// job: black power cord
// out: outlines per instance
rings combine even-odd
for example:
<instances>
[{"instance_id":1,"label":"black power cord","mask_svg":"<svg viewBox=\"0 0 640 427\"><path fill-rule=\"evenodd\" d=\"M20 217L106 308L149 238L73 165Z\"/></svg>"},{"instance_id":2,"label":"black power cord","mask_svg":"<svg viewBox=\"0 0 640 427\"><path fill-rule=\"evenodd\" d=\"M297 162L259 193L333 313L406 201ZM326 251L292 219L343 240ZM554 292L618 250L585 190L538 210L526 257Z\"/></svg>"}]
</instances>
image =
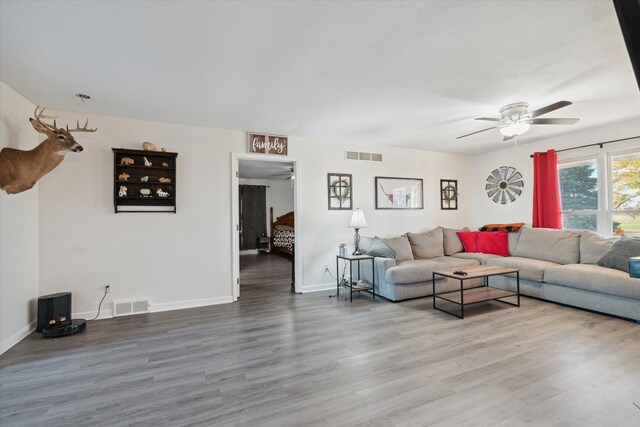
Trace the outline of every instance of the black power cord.
<instances>
[{"instance_id":1,"label":"black power cord","mask_svg":"<svg viewBox=\"0 0 640 427\"><path fill-rule=\"evenodd\" d=\"M99 303L98 311L97 315L93 318L88 320L88 321L92 321L97 319L99 317L101 309L101 305L105 298L110 288L110 285L106 285L104 294L102 298Z\"/></svg>"}]
</instances>

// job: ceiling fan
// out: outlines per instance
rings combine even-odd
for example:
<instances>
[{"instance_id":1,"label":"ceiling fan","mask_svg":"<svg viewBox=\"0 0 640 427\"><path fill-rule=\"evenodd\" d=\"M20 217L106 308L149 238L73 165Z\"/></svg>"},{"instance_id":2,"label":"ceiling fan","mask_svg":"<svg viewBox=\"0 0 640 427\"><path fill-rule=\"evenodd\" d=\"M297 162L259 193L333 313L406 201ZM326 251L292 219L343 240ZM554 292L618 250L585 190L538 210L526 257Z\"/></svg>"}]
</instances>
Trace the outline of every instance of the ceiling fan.
<instances>
[{"instance_id":1,"label":"ceiling fan","mask_svg":"<svg viewBox=\"0 0 640 427\"><path fill-rule=\"evenodd\" d=\"M287 172L269 175L273 177L286 176L285 180L291 180L295 179L294 172L294 168L292 167L287 167Z\"/></svg>"},{"instance_id":2,"label":"ceiling fan","mask_svg":"<svg viewBox=\"0 0 640 427\"><path fill-rule=\"evenodd\" d=\"M561 108L571 105L572 103L568 101L560 101L530 112L528 110L530 104L523 102L513 103L503 107L499 110L501 118L484 117L474 118L478 120L498 122L495 126L457 137L456 139L460 139L469 136L497 128L503 136L503 141L507 141L523 134L528 131L531 125L567 125L574 124L580 120L577 118L536 118L538 117Z\"/></svg>"}]
</instances>

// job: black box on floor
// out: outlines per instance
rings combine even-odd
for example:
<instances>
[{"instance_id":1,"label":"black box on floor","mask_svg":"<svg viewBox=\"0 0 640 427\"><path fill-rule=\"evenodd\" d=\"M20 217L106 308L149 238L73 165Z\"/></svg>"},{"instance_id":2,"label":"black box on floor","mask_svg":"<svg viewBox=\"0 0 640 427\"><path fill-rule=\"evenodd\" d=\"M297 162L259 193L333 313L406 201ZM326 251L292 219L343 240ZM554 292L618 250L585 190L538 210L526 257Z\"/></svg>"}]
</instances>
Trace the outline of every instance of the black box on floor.
<instances>
[{"instance_id":1,"label":"black box on floor","mask_svg":"<svg viewBox=\"0 0 640 427\"><path fill-rule=\"evenodd\" d=\"M49 325L50 321L54 320L57 322L63 319L67 320L71 320L71 292L64 292L43 296L38 298L37 332L42 332L44 327Z\"/></svg>"}]
</instances>

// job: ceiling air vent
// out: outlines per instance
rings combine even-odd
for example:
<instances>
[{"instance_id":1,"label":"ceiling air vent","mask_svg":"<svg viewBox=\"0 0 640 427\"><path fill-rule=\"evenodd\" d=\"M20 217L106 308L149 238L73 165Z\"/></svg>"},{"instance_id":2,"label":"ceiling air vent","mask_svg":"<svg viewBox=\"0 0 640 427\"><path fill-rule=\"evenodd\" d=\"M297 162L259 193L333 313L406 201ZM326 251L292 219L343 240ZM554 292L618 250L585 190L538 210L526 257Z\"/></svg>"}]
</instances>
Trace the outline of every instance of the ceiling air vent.
<instances>
[{"instance_id":1,"label":"ceiling air vent","mask_svg":"<svg viewBox=\"0 0 640 427\"><path fill-rule=\"evenodd\" d=\"M345 150L345 156L347 160L354 160L371 161L382 162L383 158L382 154L378 153L361 152Z\"/></svg>"}]
</instances>

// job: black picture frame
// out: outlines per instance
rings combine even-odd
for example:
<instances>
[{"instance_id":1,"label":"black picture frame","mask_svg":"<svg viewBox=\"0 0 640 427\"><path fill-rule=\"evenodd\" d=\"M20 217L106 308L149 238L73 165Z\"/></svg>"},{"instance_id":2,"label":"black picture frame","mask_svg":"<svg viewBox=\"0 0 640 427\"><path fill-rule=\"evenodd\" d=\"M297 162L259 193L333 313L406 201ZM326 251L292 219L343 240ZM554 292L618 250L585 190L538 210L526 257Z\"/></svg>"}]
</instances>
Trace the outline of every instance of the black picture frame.
<instances>
[{"instance_id":1,"label":"black picture frame","mask_svg":"<svg viewBox=\"0 0 640 427\"><path fill-rule=\"evenodd\" d=\"M458 184L457 180L447 179L440 179L440 188L441 210L458 210Z\"/></svg>"},{"instance_id":2,"label":"black picture frame","mask_svg":"<svg viewBox=\"0 0 640 427\"><path fill-rule=\"evenodd\" d=\"M353 205L352 201L353 197L353 179L351 174L337 173L328 173L327 176L328 200L328 210L353 210Z\"/></svg>"},{"instance_id":3,"label":"black picture frame","mask_svg":"<svg viewBox=\"0 0 640 427\"><path fill-rule=\"evenodd\" d=\"M424 196L423 179L419 178L383 177L375 177L375 210L413 210L424 209Z\"/></svg>"}]
</instances>

